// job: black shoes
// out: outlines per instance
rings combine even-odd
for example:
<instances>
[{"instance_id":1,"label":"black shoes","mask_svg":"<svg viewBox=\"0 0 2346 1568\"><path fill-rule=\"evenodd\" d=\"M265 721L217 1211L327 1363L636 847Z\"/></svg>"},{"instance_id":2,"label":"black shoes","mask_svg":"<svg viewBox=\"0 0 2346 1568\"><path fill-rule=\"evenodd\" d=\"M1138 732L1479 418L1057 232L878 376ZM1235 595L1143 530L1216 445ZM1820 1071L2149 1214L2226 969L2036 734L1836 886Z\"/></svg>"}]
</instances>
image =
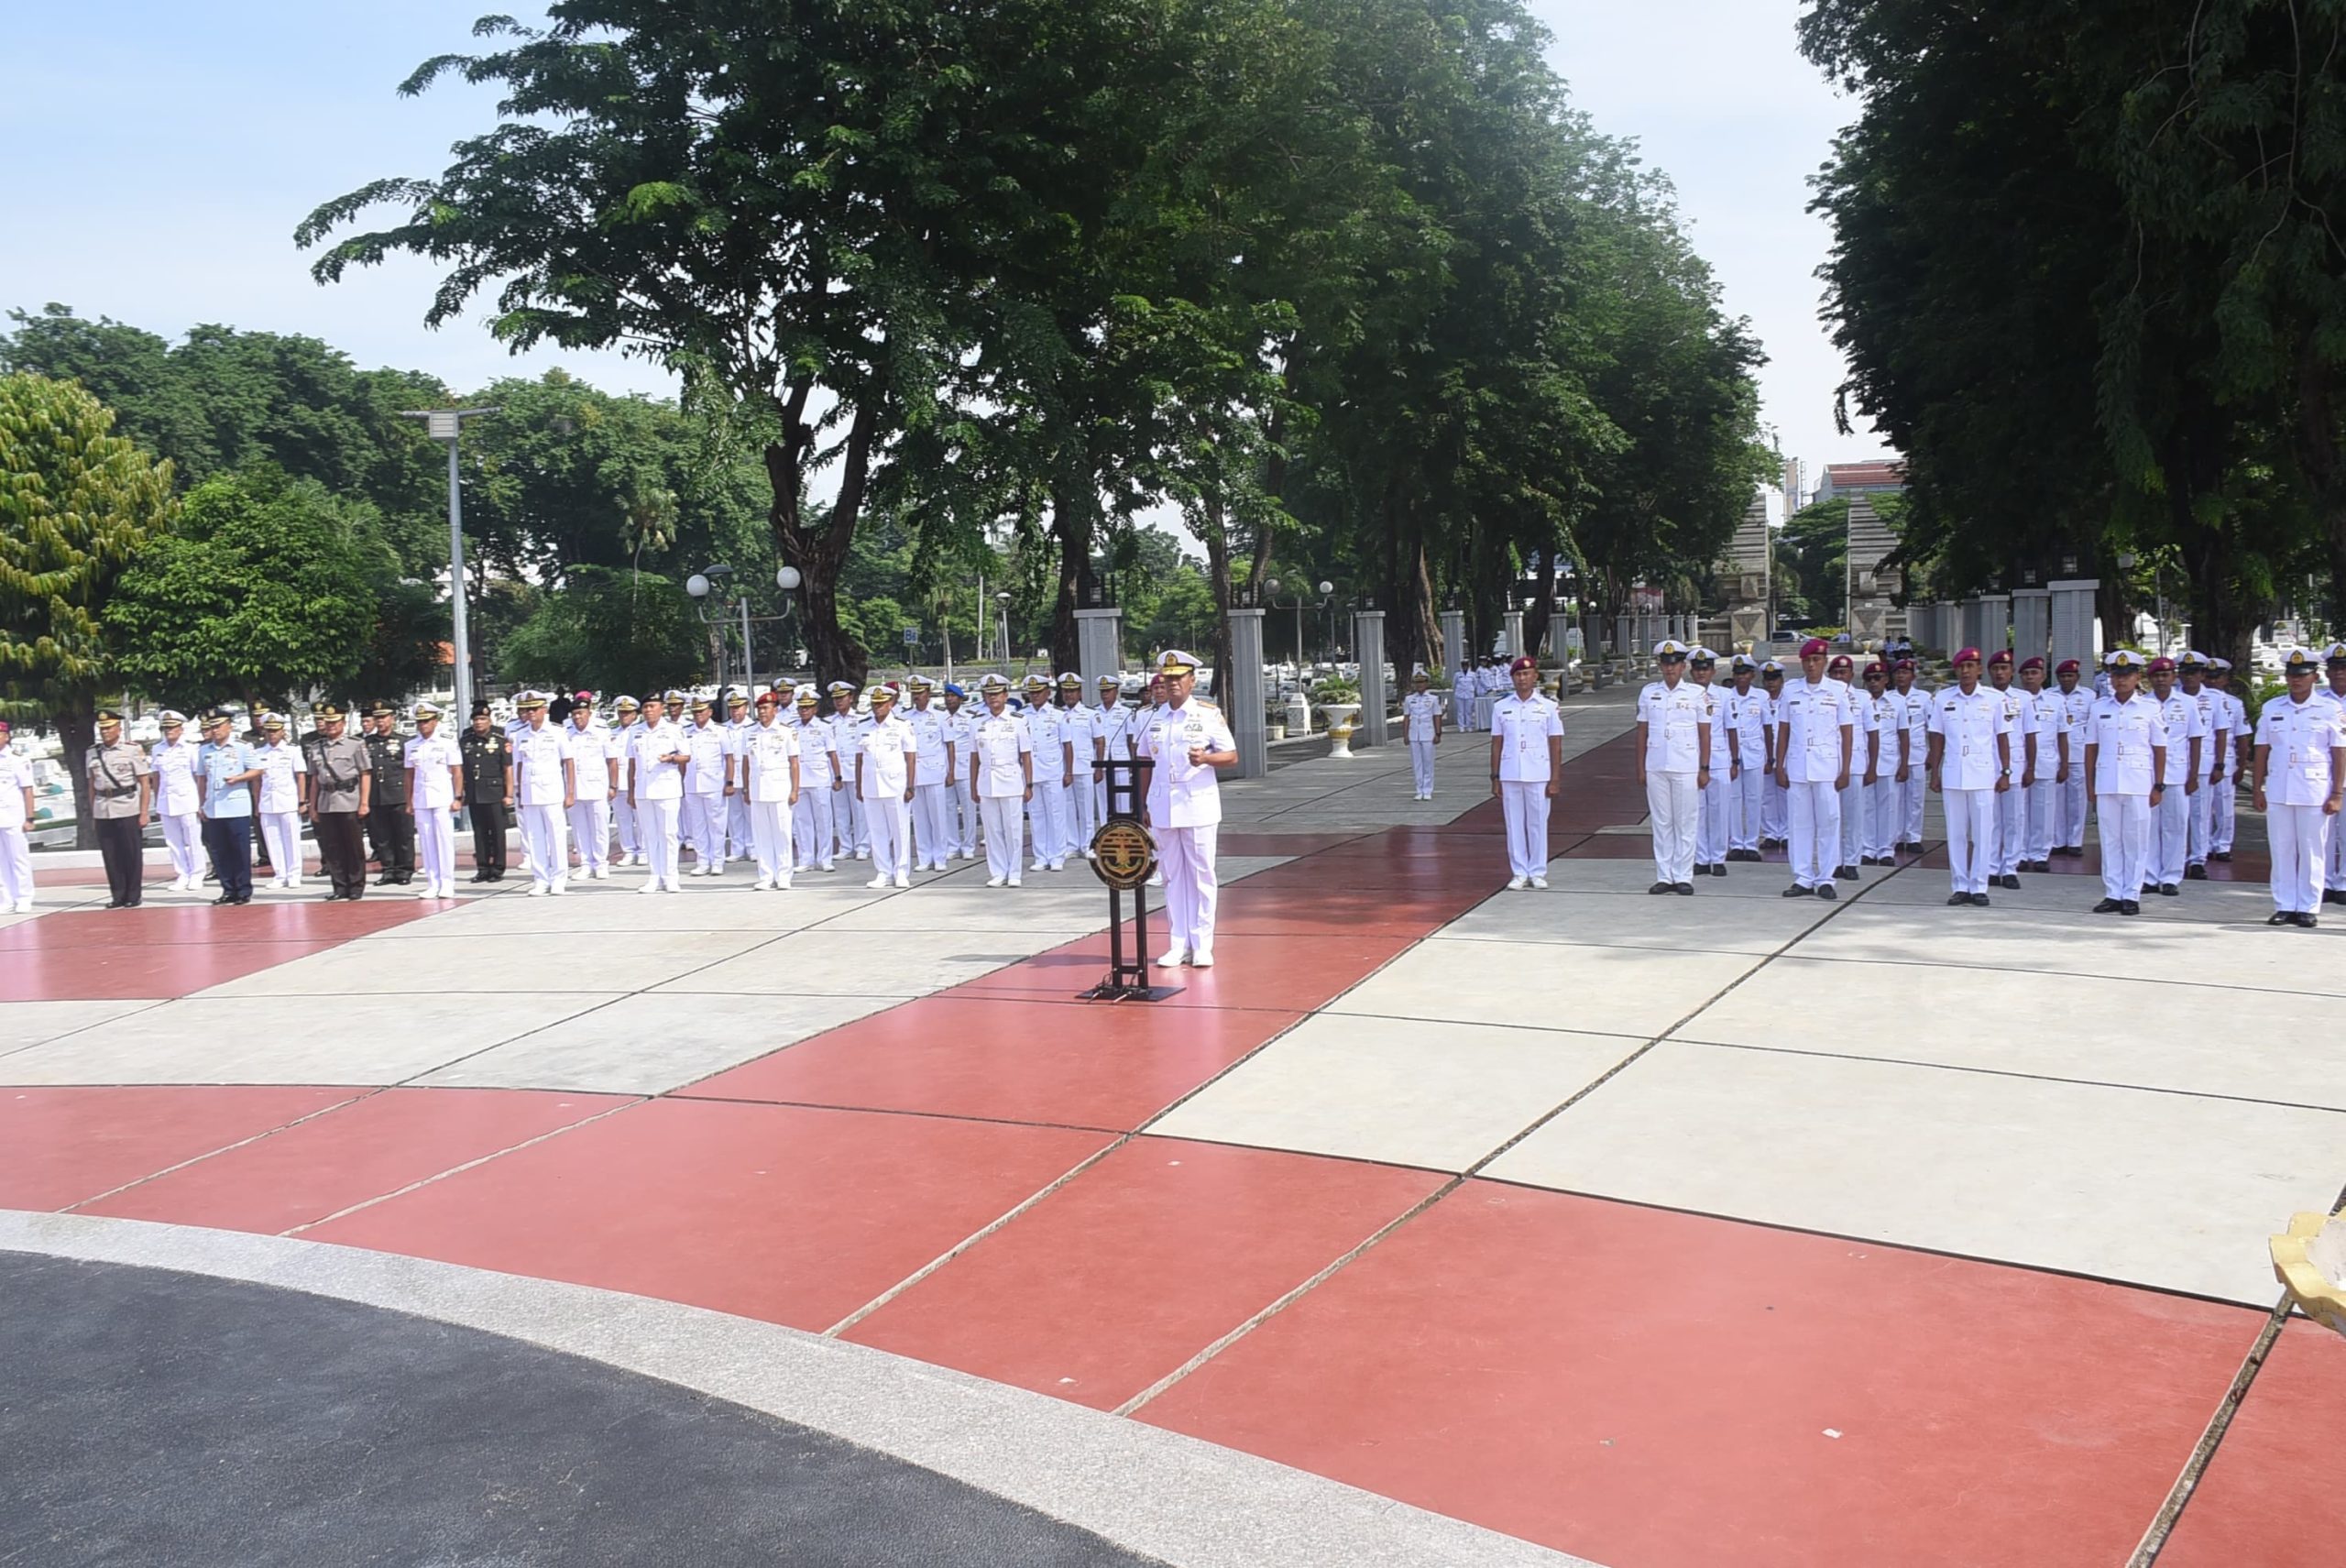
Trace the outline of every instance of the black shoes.
<instances>
[{"instance_id":1,"label":"black shoes","mask_svg":"<svg viewBox=\"0 0 2346 1568\"><path fill-rule=\"evenodd\" d=\"M2230 850L2211 850L2208 858L2212 861L2229 863L2232 859L2232 854Z\"/></svg>"},{"instance_id":2,"label":"black shoes","mask_svg":"<svg viewBox=\"0 0 2346 1568\"><path fill-rule=\"evenodd\" d=\"M1837 880L1857 880L1858 874L1857 866L1850 864L1843 864L1836 867L1835 875Z\"/></svg>"},{"instance_id":3,"label":"black shoes","mask_svg":"<svg viewBox=\"0 0 2346 1568\"><path fill-rule=\"evenodd\" d=\"M2127 900L2121 905L2121 914L2129 916L2138 916L2141 912L2141 906L2139 901L2133 900Z\"/></svg>"},{"instance_id":4,"label":"black shoes","mask_svg":"<svg viewBox=\"0 0 2346 1568\"><path fill-rule=\"evenodd\" d=\"M2287 926L2310 929L2318 928L2318 916L2309 913L2283 911L2275 913L2268 917L2266 924L2273 927Z\"/></svg>"},{"instance_id":5,"label":"black shoes","mask_svg":"<svg viewBox=\"0 0 2346 1568\"><path fill-rule=\"evenodd\" d=\"M1828 902L1836 900L1836 895L1835 889L1830 883L1818 885L1814 891L1815 896Z\"/></svg>"},{"instance_id":6,"label":"black shoes","mask_svg":"<svg viewBox=\"0 0 2346 1568\"><path fill-rule=\"evenodd\" d=\"M1795 883L1786 889L1780 896L1786 898L1794 898L1810 896L1813 890Z\"/></svg>"},{"instance_id":7,"label":"black shoes","mask_svg":"<svg viewBox=\"0 0 2346 1568\"><path fill-rule=\"evenodd\" d=\"M2124 912L2121 901L2105 897L2095 905L2091 912L2097 914L2117 914Z\"/></svg>"},{"instance_id":8,"label":"black shoes","mask_svg":"<svg viewBox=\"0 0 2346 1568\"><path fill-rule=\"evenodd\" d=\"M1958 892L1950 894L1946 901L1947 905L1953 907L1968 906L1971 897L1968 893Z\"/></svg>"},{"instance_id":9,"label":"black shoes","mask_svg":"<svg viewBox=\"0 0 2346 1568\"><path fill-rule=\"evenodd\" d=\"M1983 893L1975 893L1968 895L1968 901L1972 905L1979 907L1987 907L1991 905L1989 896Z\"/></svg>"},{"instance_id":10,"label":"black shoes","mask_svg":"<svg viewBox=\"0 0 2346 1568\"><path fill-rule=\"evenodd\" d=\"M1695 890L1691 883L1680 883L1673 885L1672 891L1681 895L1692 896Z\"/></svg>"},{"instance_id":11,"label":"black shoes","mask_svg":"<svg viewBox=\"0 0 2346 1568\"><path fill-rule=\"evenodd\" d=\"M2186 880L2208 880L2208 874L2204 863L2194 863L2187 866L2185 876Z\"/></svg>"},{"instance_id":12,"label":"black shoes","mask_svg":"<svg viewBox=\"0 0 2346 1568\"><path fill-rule=\"evenodd\" d=\"M1649 894L1653 895L1667 894L1674 892L1674 884L1667 882L1657 882L1649 888Z\"/></svg>"},{"instance_id":13,"label":"black shoes","mask_svg":"<svg viewBox=\"0 0 2346 1568\"><path fill-rule=\"evenodd\" d=\"M2180 889L2178 884L2173 883L2162 883L2157 886L2157 892L2159 895L2172 897L2179 896Z\"/></svg>"},{"instance_id":14,"label":"black shoes","mask_svg":"<svg viewBox=\"0 0 2346 1568\"><path fill-rule=\"evenodd\" d=\"M2346 905L2346 891L2326 890L2322 896L2322 902L2326 905Z\"/></svg>"}]
</instances>

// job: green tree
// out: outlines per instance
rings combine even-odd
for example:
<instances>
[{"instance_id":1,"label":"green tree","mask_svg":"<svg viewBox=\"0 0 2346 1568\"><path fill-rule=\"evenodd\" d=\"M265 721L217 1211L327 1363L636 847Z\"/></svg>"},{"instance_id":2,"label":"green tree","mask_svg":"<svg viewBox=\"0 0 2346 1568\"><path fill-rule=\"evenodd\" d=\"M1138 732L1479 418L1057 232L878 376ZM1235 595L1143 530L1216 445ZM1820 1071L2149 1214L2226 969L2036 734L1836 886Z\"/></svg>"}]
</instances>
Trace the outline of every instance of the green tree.
<instances>
[{"instance_id":1,"label":"green tree","mask_svg":"<svg viewBox=\"0 0 2346 1568\"><path fill-rule=\"evenodd\" d=\"M707 663L707 640L681 586L667 577L589 565L576 566L563 589L540 596L534 613L503 641L497 672L507 680L557 686L579 684L601 693L658 688L696 679Z\"/></svg>"},{"instance_id":2,"label":"green tree","mask_svg":"<svg viewBox=\"0 0 2346 1568\"><path fill-rule=\"evenodd\" d=\"M364 503L340 500L313 480L293 478L273 466L263 466L210 478L188 492L175 533L153 542L126 571L105 611L105 627L124 681L148 696L181 707L205 705L231 692L249 705L278 705L342 685L359 671L374 643L381 587L396 568L390 555L371 536L372 513Z\"/></svg>"},{"instance_id":3,"label":"green tree","mask_svg":"<svg viewBox=\"0 0 2346 1568\"><path fill-rule=\"evenodd\" d=\"M156 461L113 430L114 416L94 396L71 382L19 372L0 377L0 704L12 718L46 720L56 725L73 779L81 845L94 843L85 773L77 763L93 739L96 701L116 680L102 620L123 570L171 523L171 465Z\"/></svg>"}]
</instances>

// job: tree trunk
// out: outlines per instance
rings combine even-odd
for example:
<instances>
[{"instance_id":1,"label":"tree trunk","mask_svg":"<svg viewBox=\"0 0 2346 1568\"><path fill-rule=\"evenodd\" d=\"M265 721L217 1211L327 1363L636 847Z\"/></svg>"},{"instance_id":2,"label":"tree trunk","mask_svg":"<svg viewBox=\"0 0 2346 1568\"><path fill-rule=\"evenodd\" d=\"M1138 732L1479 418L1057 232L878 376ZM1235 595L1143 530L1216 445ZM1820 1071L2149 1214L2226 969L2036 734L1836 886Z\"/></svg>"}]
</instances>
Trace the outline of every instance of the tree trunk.
<instances>
[{"instance_id":1,"label":"tree trunk","mask_svg":"<svg viewBox=\"0 0 2346 1568\"><path fill-rule=\"evenodd\" d=\"M1096 529L1097 498L1093 476L1088 470L1080 474L1062 474L1052 484L1053 533L1058 544L1058 584L1053 607L1050 642L1052 659L1058 672L1080 669L1080 643L1076 610L1092 606L1097 598L1091 553Z\"/></svg>"},{"instance_id":2,"label":"tree trunk","mask_svg":"<svg viewBox=\"0 0 2346 1568\"><path fill-rule=\"evenodd\" d=\"M782 561L799 569L806 645L817 679L845 679L861 687L869 676L869 653L839 619L839 577L848 556L867 490L878 410L877 393L857 406L842 454L841 486L821 532L807 529L801 507L807 460L814 434L801 418L809 388L802 382L784 403L783 439L767 445L763 455L772 491L770 523Z\"/></svg>"},{"instance_id":3,"label":"tree trunk","mask_svg":"<svg viewBox=\"0 0 2346 1568\"><path fill-rule=\"evenodd\" d=\"M51 715L60 740L60 762L70 775L75 809L74 847L80 850L96 847L93 814L86 759L94 743L94 699L85 692L72 695Z\"/></svg>"},{"instance_id":4,"label":"tree trunk","mask_svg":"<svg viewBox=\"0 0 2346 1568\"><path fill-rule=\"evenodd\" d=\"M1198 531L1207 552L1209 582L1216 612L1211 632L1211 646L1202 656L1216 672L1212 697L1218 706L1227 707L1233 642L1229 617L1233 598L1229 544L1224 520L1218 504L1210 502L1201 520L1205 525Z\"/></svg>"}]
</instances>

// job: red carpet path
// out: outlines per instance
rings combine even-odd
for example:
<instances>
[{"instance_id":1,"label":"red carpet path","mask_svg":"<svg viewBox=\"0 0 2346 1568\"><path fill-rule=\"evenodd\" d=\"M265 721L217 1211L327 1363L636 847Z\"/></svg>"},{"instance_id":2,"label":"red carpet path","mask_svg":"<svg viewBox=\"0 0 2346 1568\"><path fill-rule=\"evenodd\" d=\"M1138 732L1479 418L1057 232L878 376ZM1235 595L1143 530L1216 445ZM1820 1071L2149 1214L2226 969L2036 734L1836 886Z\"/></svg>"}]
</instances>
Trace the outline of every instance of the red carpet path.
<instances>
[{"instance_id":1,"label":"red carpet path","mask_svg":"<svg viewBox=\"0 0 2346 1568\"><path fill-rule=\"evenodd\" d=\"M1902 1568L2125 1563L2265 1321L2263 1312L2058 1275L1418 1170L1140 1135L1152 1117L1495 891L1505 878L1494 804L1446 828L1355 835L1229 834L1226 851L1300 854L1225 894L1220 963L1157 1008L1074 1002L1105 962L1104 934L1049 951L656 1098L486 1090L350 1087L0 1089L0 1204L281 1234L663 1297L845 1338L1111 1410L1292 1464L1625 1568ZM2286 1332L2161 1561L2174 1568L2334 1568L2346 1558L2346 1497L2319 1442L2346 1406L2346 1344L2301 1322ZM0 997L49 998L178 995L430 912L373 901L236 911L233 942L209 908L51 916L0 932ZM1553 839L1564 856L1645 854L1641 838L1592 834L1644 815L1624 742L1573 762ZM1250 1321L1234 1343L1160 1390L1159 1384Z\"/></svg>"}]
</instances>

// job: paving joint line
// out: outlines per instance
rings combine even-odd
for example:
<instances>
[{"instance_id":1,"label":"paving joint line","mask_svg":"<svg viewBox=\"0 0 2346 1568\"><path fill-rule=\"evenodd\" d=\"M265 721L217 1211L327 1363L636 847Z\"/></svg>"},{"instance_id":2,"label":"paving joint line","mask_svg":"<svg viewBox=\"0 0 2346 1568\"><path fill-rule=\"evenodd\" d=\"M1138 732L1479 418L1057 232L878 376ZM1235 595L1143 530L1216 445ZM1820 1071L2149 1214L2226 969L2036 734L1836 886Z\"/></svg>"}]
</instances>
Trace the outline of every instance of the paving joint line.
<instances>
[{"instance_id":1,"label":"paving joint line","mask_svg":"<svg viewBox=\"0 0 2346 1568\"><path fill-rule=\"evenodd\" d=\"M95 1203L222 1155L245 1147L331 1113L371 1098L385 1091L384 1086L365 1086L358 1092L284 1123L150 1172L54 1212L71 1214Z\"/></svg>"}]
</instances>

